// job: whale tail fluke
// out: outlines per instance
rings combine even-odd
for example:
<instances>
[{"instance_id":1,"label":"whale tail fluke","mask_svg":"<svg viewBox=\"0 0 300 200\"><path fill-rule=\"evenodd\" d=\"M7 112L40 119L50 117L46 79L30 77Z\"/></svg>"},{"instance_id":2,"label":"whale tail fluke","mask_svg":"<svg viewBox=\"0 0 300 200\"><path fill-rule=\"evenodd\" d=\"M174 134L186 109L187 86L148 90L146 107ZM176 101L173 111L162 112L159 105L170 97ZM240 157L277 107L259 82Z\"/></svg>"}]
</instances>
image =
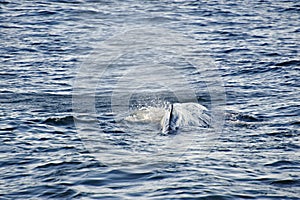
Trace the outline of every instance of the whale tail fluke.
<instances>
[{"instance_id":1,"label":"whale tail fluke","mask_svg":"<svg viewBox=\"0 0 300 200\"><path fill-rule=\"evenodd\" d=\"M186 127L191 126L198 127L202 127L204 128L209 127L210 121L210 116L208 111L207 108L199 104L195 103L173 103L175 104L170 104L170 106L168 106L167 110L161 121L161 132L164 134L168 134L174 132L175 132L181 127Z\"/></svg>"}]
</instances>

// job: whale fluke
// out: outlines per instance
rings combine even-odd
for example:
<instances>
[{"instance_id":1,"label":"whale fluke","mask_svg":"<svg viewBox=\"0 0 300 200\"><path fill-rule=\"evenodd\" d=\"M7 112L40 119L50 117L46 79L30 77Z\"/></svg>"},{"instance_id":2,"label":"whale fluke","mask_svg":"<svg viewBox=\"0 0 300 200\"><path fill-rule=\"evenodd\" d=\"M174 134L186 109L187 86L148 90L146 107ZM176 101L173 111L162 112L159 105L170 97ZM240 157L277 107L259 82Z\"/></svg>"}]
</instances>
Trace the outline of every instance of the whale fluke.
<instances>
[{"instance_id":1,"label":"whale fluke","mask_svg":"<svg viewBox=\"0 0 300 200\"><path fill-rule=\"evenodd\" d=\"M209 127L210 121L210 117L207 108L199 104L195 103L175 103L169 105L166 112L161 121L161 131L164 135L165 134L171 133L177 130L181 127L195 126L200 127Z\"/></svg>"},{"instance_id":2,"label":"whale fluke","mask_svg":"<svg viewBox=\"0 0 300 200\"><path fill-rule=\"evenodd\" d=\"M209 112L207 108L197 103L175 103L173 104L167 104L167 107L144 107L133 112L128 116L124 118L125 121L130 123L145 124L160 126L160 132L163 134L175 133L178 129L186 127L202 127L204 128L209 127L211 118Z\"/></svg>"}]
</instances>

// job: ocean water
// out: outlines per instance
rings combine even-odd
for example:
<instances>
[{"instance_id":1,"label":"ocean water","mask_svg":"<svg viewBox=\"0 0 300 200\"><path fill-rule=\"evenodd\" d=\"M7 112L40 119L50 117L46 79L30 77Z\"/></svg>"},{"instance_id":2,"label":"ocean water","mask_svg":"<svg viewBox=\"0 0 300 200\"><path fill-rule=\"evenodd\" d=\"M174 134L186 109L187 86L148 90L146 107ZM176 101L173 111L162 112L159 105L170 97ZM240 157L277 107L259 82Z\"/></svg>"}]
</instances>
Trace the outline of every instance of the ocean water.
<instances>
[{"instance_id":1,"label":"ocean water","mask_svg":"<svg viewBox=\"0 0 300 200\"><path fill-rule=\"evenodd\" d=\"M0 199L300 199L300 54L300 4L297 0L251 1L216 0L208 1L188 1L86 0L12 1L0 0L0 185ZM159 122L165 104L174 103L196 102L207 107L212 117L212 127L184 127L176 133L164 135L159 133ZM145 110L140 119L133 122L125 119L141 116L134 113Z\"/></svg>"}]
</instances>

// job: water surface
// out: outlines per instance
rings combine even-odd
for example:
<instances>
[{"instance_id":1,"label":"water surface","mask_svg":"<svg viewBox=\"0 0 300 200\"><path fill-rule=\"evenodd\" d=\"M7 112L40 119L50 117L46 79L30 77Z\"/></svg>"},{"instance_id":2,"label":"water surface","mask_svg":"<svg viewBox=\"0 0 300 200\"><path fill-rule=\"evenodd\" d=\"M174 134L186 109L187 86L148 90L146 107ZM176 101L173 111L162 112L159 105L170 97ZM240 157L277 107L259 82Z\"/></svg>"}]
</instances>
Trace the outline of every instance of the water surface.
<instances>
[{"instance_id":1,"label":"water surface","mask_svg":"<svg viewBox=\"0 0 300 200\"><path fill-rule=\"evenodd\" d=\"M0 71L0 103L0 157L0 195L2 199L244 199L298 199L300 192L299 126L300 122L299 100L300 96L299 84L300 60L299 55L300 43L300 3L294 0L256 1L138 1L131 0L121 1L41 1L32 2L25 1L0 1L0 56L1 60ZM96 106L101 129L110 143L127 152L138 152L134 160L123 161L117 165L111 165L103 161L111 155L115 157L117 148L104 152L103 160L99 160L89 152L75 126L72 108L72 95L73 85L77 72L84 61L102 42L131 26L140 28L147 27L170 29L192 39L202 55L209 56L219 68L226 92L225 121L222 134L207 144L203 138L210 133L210 129L195 129L182 131L182 134L163 136L146 126L137 126L128 131L121 130L111 115L110 96L120 72L125 66L123 60L140 66L151 61L151 56L159 53L155 51L148 55L130 56L120 58L111 72L107 72L107 79L102 79L97 91ZM193 74L190 67L184 62L175 60L183 75L189 78L191 88L196 91L198 102L211 110L211 99L208 91L199 75ZM154 90L162 86L157 84L149 91L134 94L131 104L133 109L142 104L158 104L162 102L176 100L168 90ZM179 144L168 141L182 141L189 144L187 149ZM157 99L157 93L162 91L165 98ZM134 133L147 133L134 136ZM126 160L127 153L122 158Z\"/></svg>"}]
</instances>

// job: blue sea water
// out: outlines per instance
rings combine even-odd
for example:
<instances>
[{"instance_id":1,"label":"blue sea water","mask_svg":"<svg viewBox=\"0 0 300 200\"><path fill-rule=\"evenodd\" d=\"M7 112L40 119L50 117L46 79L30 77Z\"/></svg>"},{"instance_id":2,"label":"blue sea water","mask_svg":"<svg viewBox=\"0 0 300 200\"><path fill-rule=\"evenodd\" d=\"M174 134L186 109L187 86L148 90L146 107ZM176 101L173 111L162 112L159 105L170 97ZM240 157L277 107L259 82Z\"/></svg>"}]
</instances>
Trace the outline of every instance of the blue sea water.
<instances>
[{"instance_id":1,"label":"blue sea water","mask_svg":"<svg viewBox=\"0 0 300 200\"><path fill-rule=\"evenodd\" d=\"M51 0L29 1L25 0L13 1L0 0L0 158L0 199L300 199L300 54L300 4L297 0L251 1L216 0L208 1L159 0L155 1L118 0L73 0L67 1ZM187 48L196 48L199 55L208 56L217 67L226 97L223 107L225 119L221 133L208 144L201 140L211 133L210 129L194 129L167 136L157 134L146 124L127 124L131 129L120 129L111 109L112 93L122 70L131 62L143 67L144 72L150 73L155 63L147 67L147 63L152 62L152 55L127 55L121 58L103 75L96 92L96 110L100 124L98 132L105 141L110 142L112 149L105 149L100 157L91 152L87 142L79 133L73 108L74 84L82 67L87 65L92 52L99 50L110 53L114 51L113 46L102 46L106 41L129 30L144 30L168 30L163 36L175 32L192 40L195 44L186 43ZM212 91L208 91L198 73L193 73L186 63L175 57L170 64L180 66L180 72L190 79L190 87L195 89L199 103L213 109ZM173 98L170 94L153 95L159 85L152 88L143 87L143 99L136 93L131 106L136 107L134 100L155 104L162 103L157 97ZM155 49L150 51L168 61L170 57L166 52ZM168 142L159 157L155 152ZM183 152L175 141L188 146ZM122 162L112 164L107 158ZM113 148L124 148L121 153ZM159 70L157 76L165 73ZM176 75L170 77L176 80ZM191 142L185 140L190 137Z\"/></svg>"}]
</instances>

